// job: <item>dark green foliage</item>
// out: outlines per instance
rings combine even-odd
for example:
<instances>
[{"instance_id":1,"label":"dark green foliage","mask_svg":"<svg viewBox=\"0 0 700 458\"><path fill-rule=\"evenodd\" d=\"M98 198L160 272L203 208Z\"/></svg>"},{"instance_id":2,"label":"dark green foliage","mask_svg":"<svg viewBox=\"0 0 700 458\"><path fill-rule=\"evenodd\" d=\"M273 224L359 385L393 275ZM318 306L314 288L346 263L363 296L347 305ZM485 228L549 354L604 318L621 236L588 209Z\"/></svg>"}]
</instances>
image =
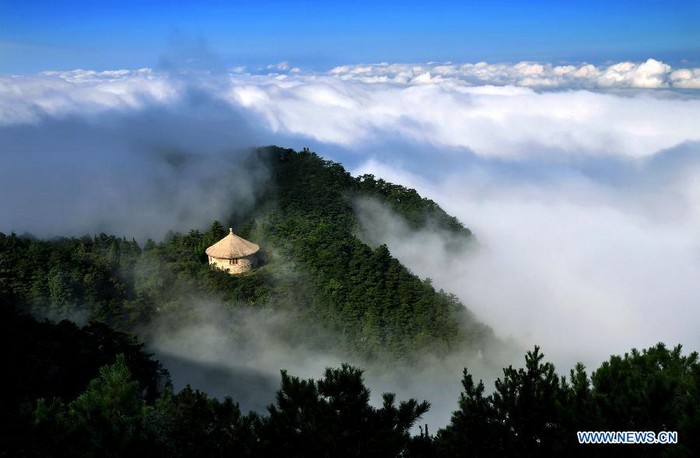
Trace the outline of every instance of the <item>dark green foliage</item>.
<instances>
[{"instance_id":1,"label":"dark green foliage","mask_svg":"<svg viewBox=\"0 0 700 458\"><path fill-rule=\"evenodd\" d=\"M622 357L614 356L589 377L579 364L566 381L558 376L537 347L526 355L524 369L506 368L493 393L485 397L483 383L476 384L466 368L462 382L464 389L450 424L432 438L422 426L420 435L411 437L409 430L428 409L428 403L411 399L397 403L393 394L384 394L382 407L373 407L360 369L347 365L327 369L321 380L303 379L282 372L281 388L266 415L243 414L231 398L219 401L189 387L173 394L159 365L140 351L141 345L103 325L79 328L69 323L42 323L4 307L2 321L4 360L12 370L3 372L0 417L0 456L151 456L155 457L294 456L467 456L490 457L557 456L618 456L633 452L635 456L698 456L700 366L697 353L683 356L679 345L670 351L662 344L641 352L634 350ZM679 444L646 446L578 445L576 430L679 431ZM112 360L98 369L94 365L102 358Z\"/></svg>"},{"instance_id":2,"label":"dark green foliage","mask_svg":"<svg viewBox=\"0 0 700 458\"><path fill-rule=\"evenodd\" d=\"M132 332L159 314L182 311L195 299L241 307L270 308L283 311L295 323L277 333L294 345L334 347L334 351L389 362L416 359L426 352L444 354L461 347L483 348L493 337L490 329L475 320L457 298L435 290L429 282L420 280L396 260L384 244L373 250L354 235L357 223L351 200L359 196L377 198L405 217L412 227L435 226L469 241L470 232L436 205L411 190L366 176L355 180L339 164L326 161L315 154L270 147L256 151L256 158L266 165L271 177L253 213L230 218L237 233L262 245L262 267L251 273L234 276L209 268L204 250L224 236L228 228L216 220L207 231L192 230L185 234L169 233L160 244L149 240L142 250L136 242L108 235L46 241L0 233L0 300L16 303L43 317L72 317L80 315Z\"/></svg>"},{"instance_id":3,"label":"dark green foliage","mask_svg":"<svg viewBox=\"0 0 700 458\"><path fill-rule=\"evenodd\" d=\"M496 381L492 402L499 424L503 430L500 435L503 439L503 448L510 456L541 456L552 455L555 449L554 438L558 437L559 421L557 408L561 389L558 378L551 363L542 363L544 356L536 346L533 352L528 352L525 359L526 367L517 371L511 366L504 370L504 379Z\"/></svg>"},{"instance_id":4,"label":"dark green foliage","mask_svg":"<svg viewBox=\"0 0 700 458\"><path fill-rule=\"evenodd\" d=\"M417 229L431 225L446 229L457 234L467 237L472 236L471 231L463 226L458 219L445 213L434 201L421 197L415 190L387 182L382 179L376 179L372 174L366 174L355 178L357 195L365 197L373 197L390 206L395 212L403 217L410 227Z\"/></svg>"},{"instance_id":5,"label":"dark green foliage","mask_svg":"<svg viewBox=\"0 0 700 458\"><path fill-rule=\"evenodd\" d=\"M168 390L155 404L149 405L138 394L138 382L133 380L123 357L119 357L114 364L101 368L99 377L91 381L87 389L73 401L65 403L57 399L48 404L44 399L39 399L33 412L33 420L31 453L41 456L108 456L217 457L250 455L255 437L253 426L257 415L242 416L239 408L229 397L221 402L189 387L174 395Z\"/></svg>"},{"instance_id":6,"label":"dark green foliage","mask_svg":"<svg viewBox=\"0 0 700 458\"><path fill-rule=\"evenodd\" d=\"M152 407L144 411L143 426L150 436L158 455L170 457L205 457L250 456L256 437L254 427L257 418L256 414L242 415L239 406L228 397L221 401L209 397L204 393L187 386L177 394L167 393Z\"/></svg>"},{"instance_id":7,"label":"dark green foliage","mask_svg":"<svg viewBox=\"0 0 700 458\"><path fill-rule=\"evenodd\" d=\"M75 315L79 312L86 312L91 319L121 324L136 323L142 320L146 312L129 306L137 299L134 288L133 268L141 255L141 250L136 242L102 234L93 238L87 237L76 239L55 239L49 242L0 233L0 293L6 302L15 302L34 308L39 314L63 316Z\"/></svg>"},{"instance_id":8,"label":"dark green foliage","mask_svg":"<svg viewBox=\"0 0 700 458\"><path fill-rule=\"evenodd\" d=\"M494 394L485 397L483 383L475 385L472 377L465 369L463 381L464 391L460 396L459 408L453 415L450 425L439 431L434 445L443 456L504 456L508 457L537 456L619 456L634 449L634 456L697 456L699 449L700 419L698 391L700 387L700 366L697 353L682 357L680 345L669 351L662 343L641 352L634 350L623 357L613 356L588 378L581 364L572 370L568 381L557 376L551 363L544 363L538 348L526 355L526 368L517 370L510 367L504 370L504 378L496 381ZM678 431L679 443L675 445L578 445L576 431Z\"/></svg>"},{"instance_id":9,"label":"dark green foliage","mask_svg":"<svg viewBox=\"0 0 700 458\"><path fill-rule=\"evenodd\" d=\"M483 382L474 384L472 375L464 368L462 383L464 390L459 399L459 410L453 413L450 425L437 433L437 447L443 456L481 456L485 457L498 456L501 449L498 443L498 432L499 426L495 410L489 399L483 396L484 390Z\"/></svg>"},{"instance_id":10,"label":"dark green foliage","mask_svg":"<svg viewBox=\"0 0 700 458\"><path fill-rule=\"evenodd\" d=\"M428 280L420 280L392 257L386 245L371 248L354 235L358 226L351 200L358 197L375 198L403 217L411 228L435 227L462 241L470 239L470 232L431 201L422 198L414 191L367 176L354 179L339 165L312 154L271 147L257 151L272 177L254 212L230 218L237 232L263 246L262 267L248 274L232 276L209 267L203 250L225 235L227 226L215 221L208 229L168 234L162 242L147 241L142 248L135 242L109 235L45 241L0 233L0 342L5 369L0 372L0 456L618 456L631 451L629 447L578 445L576 430L679 431L678 446L633 446L635 456L700 456L700 367L696 352L683 357L680 346L670 350L662 345L612 358L589 376L579 364L567 378L559 377L537 348L526 355L524 369L506 368L492 395L465 368L459 405L449 425L432 438L425 427L419 436L410 437L409 430L429 407L412 399L396 404L393 394L384 394L382 408L371 407L361 370L347 365L327 371L321 380L303 380L283 372L281 388L267 415L243 414L233 399L216 400L188 387L177 394L168 389L168 375L131 336L110 329L134 330L161 314L186 317L191 299L208 300L231 307L281 310L290 320L273 331L281 340L387 362L415 360L423 353L444 354L461 347L482 348L494 339L490 329L477 322L455 296L436 291ZM14 310L16 305L45 317L69 317L95 320L81 328L68 321L41 323Z\"/></svg>"},{"instance_id":11,"label":"dark green foliage","mask_svg":"<svg viewBox=\"0 0 700 458\"><path fill-rule=\"evenodd\" d=\"M56 457L91 456L215 457L234 456L399 456L413 441L408 432L418 418L428 410L427 402L419 403L413 399L396 404L393 395L385 393L383 406L377 409L369 405L369 391L364 385L361 370L345 365L338 369L327 369L324 378L318 381L298 379L284 372L276 404L269 407L269 415L242 414L238 405L229 398L220 401L187 387L175 395L165 383L154 397L147 389L158 375L145 371L137 362L146 355L139 353L140 344L123 347L131 353L115 355L112 363L93 370L81 366L66 368L68 380L60 391L44 374L53 372L61 361L51 361L42 354L44 350L22 345L22 354L10 354L4 359L14 363L21 359L36 360L31 367L17 366L11 374L17 382L3 387L0 455ZM26 316L9 313L4 322L23 328L29 339L56 338L66 324L39 323ZM123 336L102 326L92 331L71 326L71 336L82 342L84 354L97 354L105 348L102 344ZM68 343L60 339L54 344L64 350L63 360L82 356L69 353ZM89 372L92 379L84 384L82 375ZM24 387L25 382L34 382L34 387ZM91 335L99 333L102 338L94 340Z\"/></svg>"},{"instance_id":12,"label":"dark green foliage","mask_svg":"<svg viewBox=\"0 0 700 458\"><path fill-rule=\"evenodd\" d=\"M664 450L664 456L697 456L700 450L700 365L697 352L682 356L680 345L670 350L660 343L653 347L640 352L635 349L621 357L613 356L591 375L591 392L588 415L593 417L596 423L602 425L600 429L655 431L679 431L679 444ZM654 451L646 450L647 456L654 456Z\"/></svg>"},{"instance_id":13,"label":"dark green foliage","mask_svg":"<svg viewBox=\"0 0 700 458\"><path fill-rule=\"evenodd\" d=\"M453 414L452 423L439 433L440 446L444 452L456 456L471 456L472 451L477 451L476 456L551 456L556 448L555 438L560 437L558 413L557 409L560 395L560 382L551 363L542 363L543 356L536 346L533 352L528 352L525 359L527 367L517 370L510 366L504 370L504 378L496 381L494 394L484 398L484 386L482 382L474 384L472 376L465 369L462 383L465 391L460 396L459 405L460 409Z\"/></svg>"},{"instance_id":14,"label":"dark green foliage","mask_svg":"<svg viewBox=\"0 0 700 458\"><path fill-rule=\"evenodd\" d=\"M5 372L4 379L12 383L14 396L18 399L40 397L58 397L69 399L77 395L97 372L98 368L113 361L118 354L124 354L130 369L141 382L139 393L152 402L169 382L168 374L158 362L152 360L150 354L143 352L143 344L137 343L134 337L111 329L102 323L93 322L81 328L69 321L64 320L58 323L39 322L5 305L0 309L0 346L4 360L12 361L11 372Z\"/></svg>"},{"instance_id":15,"label":"dark green foliage","mask_svg":"<svg viewBox=\"0 0 700 458\"><path fill-rule=\"evenodd\" d=\"M425 352L446 353L456 348L484 346L492 337L491 330L477 322L456 298L435 290L428 282L421 281L395 259L384 244L373 250L354 235L354 228L358 225L350 199L357 197L379 197L416 228L433 225L468 239L470 232L455 219L448 216L433 202L422 198L414 191L365 176L355 180L338 164L327 161L308 151L298 153L270 146L266 151L277 188L274 199L278 204L275 211L263 220L262 229L270 243L278 247L283 257L294 260L310 274L315 298L304 306L314 320L319 319L340 339L344 347L366 359L380 358L389 361L416 358Z\"/></svg>"},{"instance_id":16,"label":"dark green foliage","mask_svg":"<svg viewBox=\"0 0 700 458\"><path fill-rule=\"evenodd\" d=\"M95 323L80 328L71 322L65 321L58 323L38 322L34 319L17 312L12 306L4 305L0 307L0 348L2 359L6 365L0 376L2 387L0 399L0 450L15 450L23 447L22 442L28 435L28 415L37 398L47 399L42 408L47 412L57 409L63 400L72 400L85 390L89 383L98 373L99 368L111 363L121 354L123 362L137 379L130 387L138 398L150 403L154 402L169 384L169 376L159 363L143 352L143 346L132 337L112 330L103 324Z\"/></svg>"},{"instance_id":17,"label":"dark green foliage","mask_svg":"<svg viewBox=\"0 0 700 458\"><path fill-rule=\"evenodd\" d=\"M38 399L34 413L34 435L38 440L32 441L36 452L42 456L103 456L118 457L136 454L144 450L147 440L141 422L142 411L144 406L139 394L139 383L132 379L124 358L121 354L114 364L100 368L99 377L91 381L85 391L73 401L65 404L56 398L49 404L43 399Z\"/></svg>"},{"instance_id":18,"label":"dark green foliage","mask_svg":"<svg viewBox=\"0 0 700 458\"><path fill-rule=\"evenodd\" d=\"M409 428L430 408L427 402L419 403L412 399L395 405L394 394L383 394L383 407L378 409L369 405L370 394L362 379L362 371L346 364L338 369L327 369L324 378L318 381L298 379L282 371L282 385L275 404L269 407L269 416L262 418L260 424L260 442L258 452L263 456L280 456L299 457L303 456L358 457L372 456L383 457L401 456L410 442Z\"/></svg>"}]
</instances>

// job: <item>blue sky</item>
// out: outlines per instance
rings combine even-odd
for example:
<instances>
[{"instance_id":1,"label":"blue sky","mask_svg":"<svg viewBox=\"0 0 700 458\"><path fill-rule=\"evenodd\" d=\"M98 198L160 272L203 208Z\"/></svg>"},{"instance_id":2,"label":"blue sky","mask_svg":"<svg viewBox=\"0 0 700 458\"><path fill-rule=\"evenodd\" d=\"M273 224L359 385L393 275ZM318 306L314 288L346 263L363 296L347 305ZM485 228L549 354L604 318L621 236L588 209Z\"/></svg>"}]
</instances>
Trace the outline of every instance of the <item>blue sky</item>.
<instances>
[{"instance_id":1,"label":"blue sky","mask_svg":"<svg viewBox=\"0 0 700 458\"><path fill-rule=\"evenodd\" d=\"M240 65L254 66L285 61L307 68L325 69L338 64L369 62L416 62L439 61L472 62L515 62L523 60L558 63L586 61L596 63L626 60L640 61L651 57L671 63L696 65L700 60L700 2L643 0L631 1L465 1L423 2L413 0L380 2L372 1L191 1L169 2L155 0L27 1L1 0L0 5L0 73L30 73L48 69L63 70L78 68L102 69L154 67L182 52L187 58L206 48L208 57L227 68Z\"/></svg>"}]
</instances>

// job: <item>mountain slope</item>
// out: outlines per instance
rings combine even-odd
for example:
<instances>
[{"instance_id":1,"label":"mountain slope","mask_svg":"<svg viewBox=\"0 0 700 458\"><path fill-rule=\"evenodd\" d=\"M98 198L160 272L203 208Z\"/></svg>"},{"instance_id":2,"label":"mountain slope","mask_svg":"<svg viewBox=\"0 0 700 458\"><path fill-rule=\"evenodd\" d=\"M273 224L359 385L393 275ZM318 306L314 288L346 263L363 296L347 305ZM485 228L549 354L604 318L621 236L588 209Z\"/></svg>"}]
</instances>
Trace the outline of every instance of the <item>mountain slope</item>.
<instances>
[{"instance_id":1,"label":"mountain slope","mask_svg":"<svg viewBox=\"0 0 700 458\"><path fill-rule=\"evenodd\" d=\"M432 224L468 239L470 232L431 201L421 198L415 191L366 176L354 179L338 164L323 159L307 151L299 153L277 148L269 148L263 151L271 162L273 181L277 184L276 210L271 218L266 219L260 230L272 244L283 247L284 254L302 264L312 275L317 300L309 305L336 333L340 333L351 348L367 358L381 353L404 358L413 353L429 350L443 353L465 345L477 346L489 337L489 330L479 324L455 297L435 290L428 282L421 281L396 260L383 245L373 250L354 235L359 225L351 202L357 197L373 197L384 203L406 219L416 229Z\"/></svg>"},{"instance_id":2,"label":"mountain slope","mask_svg":"<svg viewBox=\"0 0 700 458\"><path fill-rule=\"evenodd\" d=\"M267 256L261 268L249 274L234 277L209 269L203 250L227 233L224 226L216 221L207 231L193 230L186 234L169 234L162 243L147 242L142 249L136 242L108 235L47 241L0 234L0 298L33 308L41 314L62 316L79 312L129 331L162 314L179 313L187 320L187 306L193 299L222 302L235 309L281 312L289 319L271 324L276 335L291 343L323 348L371 360L411 360L424 353L445 354L457 349L481 349L494 338L490 329L479 323L455 296L436 291L429 282L419 279L394 258L383 244L374 250L357 238L358 224L352 200L367 196L385 204L417 230L430 224L468 242L471 232L433 203L411 190L366 176L354 178L339 164L327 161L308 151L296 152L274 146L256 150L248 160L261 164L270 172L268 180L260 183L257 207L247 212L233 211L229 221L240 235L263 246Z\"/></svg>"}]
</instances>

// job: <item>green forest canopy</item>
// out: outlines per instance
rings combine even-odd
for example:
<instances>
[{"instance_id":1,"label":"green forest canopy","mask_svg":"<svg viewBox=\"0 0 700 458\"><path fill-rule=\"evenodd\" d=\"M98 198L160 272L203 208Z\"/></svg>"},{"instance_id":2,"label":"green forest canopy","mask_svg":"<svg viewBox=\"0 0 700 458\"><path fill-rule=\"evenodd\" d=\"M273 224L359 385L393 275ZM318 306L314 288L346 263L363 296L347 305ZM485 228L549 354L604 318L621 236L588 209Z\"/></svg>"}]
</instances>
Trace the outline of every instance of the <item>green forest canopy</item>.
<instances>
[{"instance_id":1,"label":"green forest canopy","mask_svg":"<svg viewBox=\"0 0 700 458\"><path fill-rule=\"evenodd\" d=\"M257 150L251 160L263 161L270 175L257 206L245 215L239 215L229 221L240 235L256 240L266 251L265 266L247 275L231 276L208 268L204 249L226 235L225 226L216 221L204 232L194 229L185 234L171 233L161 242L148 241L143 247L134 241L108 234L47 240L0 234L0 298L28 308L44 316L71 316L79 310L90 318L129 332L160 314L186 307L191 298L205 298L234 307L270 308L291 313L296 323L284 332L289 339L326 347L328 342L313 341L329 334L335 336L332 345L340 352L370 360L412 360L424 353L445 354L460 348L482 349L494 338L490 329L479 322L455 296L434 289L429 281L419 279L391 255L385 244L373 249L356 237L358 223L351 201L357 197L376 198L406 220L415 229L431 224L469 242L472 233L433 202L420 197L416 191L366 175L354 179L343 167L307 151L299 152L273 147Z\"/></svg>"},{"instance_id":2,"label":"green forest canopy","mask_svg":"<svg viewBox=\"0 0 700 458\"><path fill-rule=\"evenodd\" d=\"M430 404L412 399L398 402L392 394L383 394L381 407L372 407L361 369L347 365L327 369L321 379L304 379L282 372L279 392L265 413L243 413L233 399L217 400L187 386L179 392L173 392L166 372L130 337L101 325L77 326L69 322L41 323L4 305L0 309L0 352L10 370L3 373L3 389L0 393L0 456L208 456L367 456L396 457L471 456L480 457L565 456L646 456L693 457L700 453L700 366L697 353L682 355L680 346L668 350L663 344L611 358L589 376L580 364L566 377L559 376L537 347L526 355L524 368L506 367L492 394L486 396L483 382L476 383L468 370L464 369L461 394L449 424L432 436L425 425L417 436L409 433ZM678 431L677 445L579 445L576 431Z\"/></svg>"},{"instance_id":3,"label":"green forest canopy","mask_svg":"<svg viewBox=\"0 0 700 458\"><path fill-rule=\"evenodd\" d=\"M225 226L216 221L205 231L169 234L163 241L143 244L114 235L38 240L30 236L0 234L0 349L9 370L3 371L0 404L0 456L122 456L129 453L156 456L264 456L283 453L289 456L618 456L623 450L616 446L582 446L576 443L576 430L679 431L679 445L636 446L637 456L697 456L700 452L700 366L697 353L682 355L680 346L670 349L662 345L612 358L589 376L580 364L566 377L559 376L537 348L527 354L524 369L506 368L490 396L465 368L462 381L464 389L449 425L432 436L426 430L414 437L409 432L430 405L411 399L397 403L392 394L384 395L382 407L371 407L361 370L347 365L328 369L320 380L304 380L283 371L280 390L265 414L243 413L233 399L217 400L188 387L175 394L166 371L133 337L120 331L132 331L160 315L182 311L193 297L211 299L229 308L283 310L295 316L295 325L281 331L289 341L328 346L317 337L332 332L334 349L369 360L415 362L422 353L445 354L457 349L478 349L495 340L490 329L477 321L455 297L435 289L402 266L383 245L373 249L359 239L351 200L358 197L373 197L403 217L415 230L431 224L467 241L473 236L461 223L412 190L367 176L353 178L339 165L312 154L273 147L257 150L252 160L263 160L271 173L257 208L230 218L239 233L266 248L264 266L249 274L232 276L208 267L204 249L225 235ZM30 310L42 316L87 316L91 323L81 328L68 321L40 323L17 309Z\"/></svg>"}]
</instances>

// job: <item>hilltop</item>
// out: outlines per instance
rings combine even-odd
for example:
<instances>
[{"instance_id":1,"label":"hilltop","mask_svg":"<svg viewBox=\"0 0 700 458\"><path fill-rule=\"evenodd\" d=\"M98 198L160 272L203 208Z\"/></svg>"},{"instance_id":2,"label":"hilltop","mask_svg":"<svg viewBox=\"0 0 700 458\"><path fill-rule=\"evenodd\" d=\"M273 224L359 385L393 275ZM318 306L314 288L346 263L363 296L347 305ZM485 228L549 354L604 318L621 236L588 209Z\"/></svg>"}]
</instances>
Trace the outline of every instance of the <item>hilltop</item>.
<instances>
[{"instance_id":1,"label":"hilltop","mask_svg":"<svg viewBox=\"0 0 700 458\"><path fill-rule=\"evenodd\" d=\"M494 338L490 329L479 322L455 296L434 289L429 280L417 277L393 257L385 245L372 248L359 238L360 227L352 204L359 198L371 198L398 215L412 228L436 227L469 244L474 236L457 219L446 214L434 201L423 198L414 190L367 175L353 178L342 166L306 150L301 152L270 146L253 151L248 160L266 168L268 178L260 183L258 204L242 213L235 208L228 220L212 222L208 230L193 229L187 233L170 233L160 242L149 241L143 246L114 234L45 240L0 234L0 249L3 253L0 269L0 297L42 316L64 317L78 315L85 319L101 321L125 331L133 331L163 313L182 312L193 298L211 300L229 307L285 311L295 322L278 330L289 342L329 348L368 360L410 360L423 353L445 354L457 349L480 348ZM266 255L262 267L249 274L234 277L208 268L204 249L225 235L229 226L235 227L237 233L262 245Z\"/></svg>"}]
</instances>

